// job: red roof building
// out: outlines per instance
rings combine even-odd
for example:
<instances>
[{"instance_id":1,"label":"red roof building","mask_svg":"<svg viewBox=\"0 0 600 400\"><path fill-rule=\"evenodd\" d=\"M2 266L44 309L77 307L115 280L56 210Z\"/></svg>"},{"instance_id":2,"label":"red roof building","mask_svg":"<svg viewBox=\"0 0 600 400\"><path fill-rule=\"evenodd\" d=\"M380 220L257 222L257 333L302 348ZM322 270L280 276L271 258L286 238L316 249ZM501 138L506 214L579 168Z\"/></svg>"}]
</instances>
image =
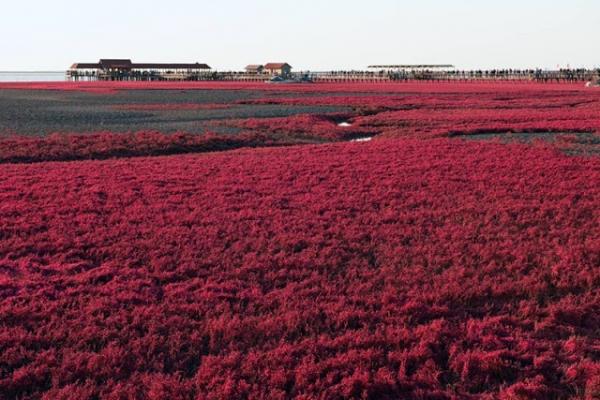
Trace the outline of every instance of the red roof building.
<instances>
[{"instance_id":1,"label":"red roof building","mask_svg":"<svg viewBox=\"0 0 600 400\"><path fill-rule=\"evenodd\" d=\"M285 76L289 76L291 73L292 67L290 64L286 63L267 63L264 67L264 71L273 75Z\"/></svg>"}]
</instances>

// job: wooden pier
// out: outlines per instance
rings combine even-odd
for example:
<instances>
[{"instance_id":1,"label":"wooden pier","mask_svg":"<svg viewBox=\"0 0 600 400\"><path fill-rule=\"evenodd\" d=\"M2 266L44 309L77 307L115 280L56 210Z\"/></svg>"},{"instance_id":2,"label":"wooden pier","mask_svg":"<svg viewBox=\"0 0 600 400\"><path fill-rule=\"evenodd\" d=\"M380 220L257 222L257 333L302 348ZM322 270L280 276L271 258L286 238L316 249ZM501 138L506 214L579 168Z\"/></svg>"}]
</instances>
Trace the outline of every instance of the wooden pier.
<instances>
[{"instance_id":1,"label":"wooden pier","mask_svg":"<svg viewBox=\"0 0 600 400\"><path fill-rule=\"evenodd\" d=\"M480 82L499 81L520 82L525 81L548 82L597 82L600 78L600 69L562 69L553 71L534 69L523 70L509 69L485 70L457 70L451 65L383 65L379 66L370 66L368 70L315 72L309 71L289 73L284 80L294 82L370 82L374 83L412 81L459 81ZM226 81L249 82L264 82L276 79L278 75L270 72L228 71L214 71L206 64L177 64L155 63L137 64L127 60L104 59L96 63L74 63L67 72L67 78L76 81Z\"/></svg>"},{"instance_id":2,"label":"wooden pier","mask_svg":"<svg viewBox=\"0 0 600 400\"><path fill-rule=\"evenodd\" d=\"M97 63L74 63L67 72L67 78L76 81L142 81L171 80L209 80L213 78L213 73L207 64L195 63L134 63L127 59L102 59Z\"/></svg>"}]
</instances>

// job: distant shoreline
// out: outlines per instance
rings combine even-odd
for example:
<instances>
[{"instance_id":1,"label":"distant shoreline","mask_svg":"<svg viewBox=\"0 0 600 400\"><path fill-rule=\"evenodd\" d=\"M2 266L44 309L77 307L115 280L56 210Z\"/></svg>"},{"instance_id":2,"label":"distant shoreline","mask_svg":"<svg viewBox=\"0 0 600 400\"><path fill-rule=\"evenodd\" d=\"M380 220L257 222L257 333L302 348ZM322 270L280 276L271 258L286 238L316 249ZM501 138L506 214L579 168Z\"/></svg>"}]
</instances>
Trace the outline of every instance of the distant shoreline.
<instances>
[{"instance_id":1,"label":"distant shoreline","mask_svg":"<svg viewBox=\"0 0 600 400\"><path fill-rule=\"evenodd\" d=\"M0 71L1 74L9 73L18 74L34 74L39 73L66 73L66 71L61 70L58 70L54 71Z\"/></svg>"},{"instance_id":2,"label":"distant shoreline","mask_svg":"<svg viewBox=\"0 0 600 400\"><path fill-rule=\"evenodd\" d=\"M66 71L0 71L0 82L45 82L43 81L61 82L66 80Z\"/></svg>"}]
</instances>

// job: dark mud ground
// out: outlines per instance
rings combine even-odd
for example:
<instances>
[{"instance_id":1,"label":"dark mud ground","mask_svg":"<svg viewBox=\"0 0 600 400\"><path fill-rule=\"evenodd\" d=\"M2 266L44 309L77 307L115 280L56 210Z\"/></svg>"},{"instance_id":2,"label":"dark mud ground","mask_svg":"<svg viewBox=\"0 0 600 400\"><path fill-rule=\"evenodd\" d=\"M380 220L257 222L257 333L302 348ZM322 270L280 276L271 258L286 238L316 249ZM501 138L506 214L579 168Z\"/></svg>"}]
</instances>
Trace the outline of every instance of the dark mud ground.
<instances>
[{"instance_id":1,"label":"dark mud ground","mask_svg":"<svg viewBox=\"0 0 600 400\"><path fill-rule=\"evenodd\" d=\"M219 122L234 119L282 117L301 114L321 114L352 111L351 107L308 106L296 105L254 105L236 104L241 101L279 96L294 97L305 97L337 94L333 93L271 92L245 90L127 90L105 93L40 90L0 90L0 135L44 136L53 133L85 133L106 132L121 133L145 131L156 131L164 133L182 132L202 134L208 131L226 134L237 134L239 129ZM455 136L467 140L499 140L503 142L514 142L529 143L537 140L554 143L561 133L486 133ZM600 155L600 136L589 133L567 133L575 137L572 146L564 151L570 154ZM119 108L125 106L152 104L176 105L191 104L222 104L226 108L186 110L129 110ZM363 93L341 93L340 95L363 95Z\"/></svg>"},{"instance_id":2,"label":"dark mud ground","mask_svg":"<svg viewBox=\"0 0 600 400\"><path fill-rule=\"evenodd\" d=\"M237 101L261 98L271 95L263 92L251 91L209 90L143 90L121 91L107 94L80 92L23 90L0 90L0 134L13 134L35 136L41 136L53 133L84 133L104 131L117 132L132 132L148 130L170 133L174 132L203 133L209 130L218 133L236 133L235 129L219 126L213 122L228 119L282 117L300 114L319 114L350 111L345 107L301 106L291 105L236 105ZM148 104L165 104L170 105L184 103L209 104L226 104L227 108L220 109L139 111L117 109L121 105ZM308 94L294 93L294 97L304 96Z\"/></svg>"},{"instance_id":3,"label":"dark mud ground","mask_svg":"<svg viewBox=\"0 0 600 400\"><path fill-rule=\"evenodd\" d=\"M536 142L544 142L557 145L564 153L571 155L600 156L600 135L589 132L545 132L523 133L483 133L464 135L459 135L454 137L465 140L482 141L499 141L502 143L519 143L530 144ZM560 140L565 137L571 138L565 143Z\"/></svg>"}]
</instances>

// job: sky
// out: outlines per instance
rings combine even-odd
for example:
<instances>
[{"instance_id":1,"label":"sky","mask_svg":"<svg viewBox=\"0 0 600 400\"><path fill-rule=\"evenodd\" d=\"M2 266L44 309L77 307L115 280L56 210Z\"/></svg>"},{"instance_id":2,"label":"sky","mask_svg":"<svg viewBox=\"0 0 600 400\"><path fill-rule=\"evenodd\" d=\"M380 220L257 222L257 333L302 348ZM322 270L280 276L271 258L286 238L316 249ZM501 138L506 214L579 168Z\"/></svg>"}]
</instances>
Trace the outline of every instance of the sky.
<instances>
[{"instance_id":1,"label":"sky","mask_svg":"<svg viewBox=\"0 0 600 400\"><path fill-rule=\"evenodd\" d=\"M129 58L136 62L204 62L219 70L242 70L246 64L287 61L297 70L363 69L372 64L452 64L461 69L513 68L600 67L600 0L443 0L296 0L196 0L155 1L123 0L77 1L64 0L22 0L5 2L0 8L0 71L64 70L74 62L95 62L101 58Z\"/></svg>"}]
</instances>

